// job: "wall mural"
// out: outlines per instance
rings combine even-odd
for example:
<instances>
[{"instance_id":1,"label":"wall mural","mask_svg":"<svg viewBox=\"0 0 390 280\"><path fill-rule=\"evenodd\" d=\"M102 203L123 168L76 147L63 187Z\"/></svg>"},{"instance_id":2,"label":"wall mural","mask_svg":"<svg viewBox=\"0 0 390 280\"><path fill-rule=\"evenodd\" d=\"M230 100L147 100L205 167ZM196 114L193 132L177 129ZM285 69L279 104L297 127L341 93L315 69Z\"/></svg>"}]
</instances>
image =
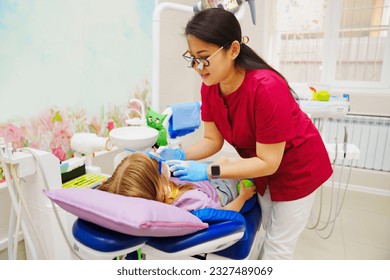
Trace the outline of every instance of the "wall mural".
<instances>
[{"instance_id":1,"label":"wall mural","mask_svg":"<svg viewBox=\"0 0 390 280\"><path fill-rule=\"evenodd\" d=\"M0 137L13 144L14 148L30 147L53 152L61 161L70 158L73 154L69 146L71 136L76 132L93 132L100 136L107 136L111 128L125 126L125 109L130 106L129 99L134 97L143 100L146 106L150 104L150 83L152 72L152 17L155 1L133 0L106 1L102 0L54 0L50 1L40 0L22 1L2 0L0 7L0 101L2 105L0 116ZM4 179L0 172L0 182Z\"/></svg>"}]
</instances>

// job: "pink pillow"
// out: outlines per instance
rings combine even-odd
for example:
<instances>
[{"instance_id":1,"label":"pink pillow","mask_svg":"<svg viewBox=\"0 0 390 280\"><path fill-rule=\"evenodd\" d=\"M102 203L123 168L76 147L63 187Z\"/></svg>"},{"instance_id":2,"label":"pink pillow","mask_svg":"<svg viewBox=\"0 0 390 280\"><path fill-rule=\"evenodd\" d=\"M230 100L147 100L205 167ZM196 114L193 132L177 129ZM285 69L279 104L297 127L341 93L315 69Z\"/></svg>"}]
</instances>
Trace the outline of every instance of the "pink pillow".
<instances>
[{"instance_id":1,"label":"pink pillow","mask_svg":"<svg viewBox=\"0 0 390 280\"><path fill-rule=\"evenodd\" d=\"M86 189L60 189L48 191L43 191L46 196L65 210L84 220L91 222L106 228L126 234L137 236L154 236L158 237L171 236L179 236L189 234L207 228L208 224L204 223L197 217L185 210L174 206L146 199L132 197L128 197L94 189L84 188Z\"/></svg>"}]
</instances>

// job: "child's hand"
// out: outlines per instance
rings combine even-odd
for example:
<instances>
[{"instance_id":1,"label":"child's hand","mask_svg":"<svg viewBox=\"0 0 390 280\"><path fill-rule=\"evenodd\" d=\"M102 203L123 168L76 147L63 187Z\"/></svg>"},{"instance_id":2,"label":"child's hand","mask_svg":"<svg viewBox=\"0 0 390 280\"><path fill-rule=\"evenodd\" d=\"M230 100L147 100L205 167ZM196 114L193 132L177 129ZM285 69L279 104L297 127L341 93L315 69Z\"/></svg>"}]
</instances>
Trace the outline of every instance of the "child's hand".
<instances>
[{"instance_id":1,"label":"child's hand","mask_svg":"<svg viewBox=\"0 0 390 280\"><path fill-rule=\"evenodd\" d=\"M250 182L250 184L244 183L245 180L241 180L237 185L237 187L239 190L239 195L232 201L223 207L222 209L229 210L240 211L247 200L249 200L256 192L256 188L253 184L253 182Z\"/></svg>"},{"instance_id":2,"label":"child's hand","mask_svg":"<svg viewBox=\"0 0 390 280\"><path fill-rule=\"evenodd\" d=\"M240 189L239 196L240 196L245 199L245 201L249 199L255 194L257 190L256 191L256 186L246 187L245 186L243 182L244 181L240 181Z\"/></svg>"}]
</instances>

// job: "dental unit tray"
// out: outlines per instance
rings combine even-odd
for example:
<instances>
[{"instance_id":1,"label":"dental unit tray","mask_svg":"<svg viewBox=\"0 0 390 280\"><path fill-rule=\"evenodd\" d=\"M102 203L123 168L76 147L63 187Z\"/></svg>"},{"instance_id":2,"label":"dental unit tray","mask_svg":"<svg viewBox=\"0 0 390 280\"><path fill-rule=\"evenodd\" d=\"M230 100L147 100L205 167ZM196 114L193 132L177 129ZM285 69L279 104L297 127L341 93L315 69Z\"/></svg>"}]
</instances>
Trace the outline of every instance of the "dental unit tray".
<instances>
[{"instance_id":1,"label":"dental unit tray","mask_svg":"<svg viewBox=\"0 0 390 280\"><path fill-rule=\"evenodd\" d=\"M62 185L63 188L94 188L98 186L104 181L108 178L107 177L102 175L92 174L85 174L81 176L71 180L67 182Z\"/></svg>"}]
</instances>

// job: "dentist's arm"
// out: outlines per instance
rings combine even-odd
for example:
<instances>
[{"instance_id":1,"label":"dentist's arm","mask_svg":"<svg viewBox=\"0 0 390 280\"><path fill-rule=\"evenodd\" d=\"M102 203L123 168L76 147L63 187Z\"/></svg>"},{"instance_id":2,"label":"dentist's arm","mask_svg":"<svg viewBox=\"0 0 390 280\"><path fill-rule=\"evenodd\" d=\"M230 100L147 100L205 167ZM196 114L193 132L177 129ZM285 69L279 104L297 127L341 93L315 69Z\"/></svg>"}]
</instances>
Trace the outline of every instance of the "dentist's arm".
<instances>
[{"instance_id":1,"label":"dentist's arm","mask_svg":"<svg viewBox=\"0 0 390 280\"><path fill-rule=\"evenodd\" d=\"M282 160L284 153L285 146L286 142L279 142L281 143L270 144L266 144L256 143L256 154L257 156L249 158L229 159L231 158L222 158L214 163L212 164L220 164L220 178L234 178L238 179L245 178L253 178L272 175L277 171ZM208 174L210 174L210 166L208 166Z\"/></svg>"},{"instance_id":2,"label":"dentist's arm","mask_svg":"<svg viewBox=\"0 0 390 280\"><path fill-rule=\"evenodd\" d=\"M284 152L285 142L273 144L264 144L256 143L257 156L249 158L242 158L236 159L222 158L212 164L219 164L220 168L220 173L219 178L229 178L236 179L261 177L271 175L279 168ZM190 161L170 160L166 162L170 167L170 171L173 172L173 176L177 177L182 180L197 181L211 179L211 165L204 162L196 161Z\"/></svg>"},{"instance_id":3,"label":"dentist's arm","mask_svg":"<svg viewBox=\"0 0 390 280\"><path fill-rule=\"evenodd\" d=\"M204 134L203 139L192 145L184 150L186 156L186 160L198 160L206 158L211 156L218 152L222 147L224 143L224 139L223 137L217 128L214 122L204 122Z\"/></svg>"}]
</instances>

